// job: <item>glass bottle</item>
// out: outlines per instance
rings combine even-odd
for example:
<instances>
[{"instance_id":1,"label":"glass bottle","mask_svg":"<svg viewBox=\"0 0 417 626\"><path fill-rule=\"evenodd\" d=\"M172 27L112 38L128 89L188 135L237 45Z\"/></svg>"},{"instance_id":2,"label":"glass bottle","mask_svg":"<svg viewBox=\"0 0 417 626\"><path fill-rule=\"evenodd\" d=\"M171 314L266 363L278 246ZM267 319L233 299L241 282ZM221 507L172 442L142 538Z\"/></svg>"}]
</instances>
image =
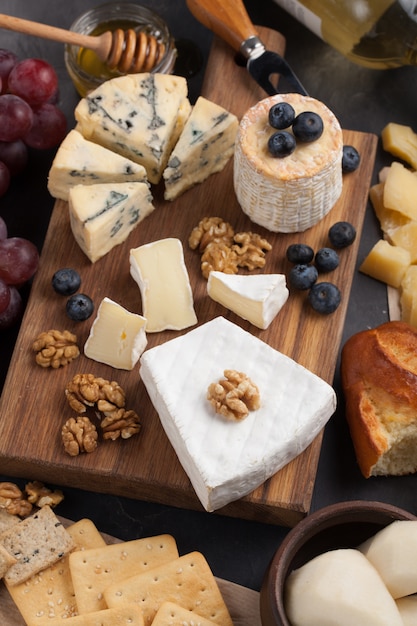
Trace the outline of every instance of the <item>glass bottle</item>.
<instances>
[{"instance_id":1,"label":"glass bottle","mask_svg":"<svg viewBox=\"0 0 417 626\"><path fill-rule=\"evenodd\" d=\"M417 0L274 0L275 2L321 38L352 61L369 68L382 69L410 65L417 65Z\"/></svg>"}]
</instances>

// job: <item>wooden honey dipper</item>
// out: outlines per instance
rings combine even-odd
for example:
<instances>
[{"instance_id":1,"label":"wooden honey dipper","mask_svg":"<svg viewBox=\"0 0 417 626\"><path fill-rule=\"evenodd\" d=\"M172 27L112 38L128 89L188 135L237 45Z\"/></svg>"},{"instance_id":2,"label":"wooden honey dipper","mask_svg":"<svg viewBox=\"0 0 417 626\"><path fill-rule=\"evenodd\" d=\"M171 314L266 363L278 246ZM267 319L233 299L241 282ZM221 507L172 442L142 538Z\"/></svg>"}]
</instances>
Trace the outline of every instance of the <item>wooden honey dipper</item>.
<instances>
[{"instance_id":1,"label":"wooden honey dipper","mask_svg":"<svg viewBox=\"0 0 417 626\"><path fill-rule=\"evenodd\" d=\"M107 31L99 35L91 36L11 16L0 14L0 27L10 30L85 48L93 50L99 59L111 69L116 69L122 73L134 73L150 71L162 58L165 52L165 45L157 40L154 36L143 32L137 32L131 28L126 30L118 29L111 31Z\"/></svg>"}]
</instances>

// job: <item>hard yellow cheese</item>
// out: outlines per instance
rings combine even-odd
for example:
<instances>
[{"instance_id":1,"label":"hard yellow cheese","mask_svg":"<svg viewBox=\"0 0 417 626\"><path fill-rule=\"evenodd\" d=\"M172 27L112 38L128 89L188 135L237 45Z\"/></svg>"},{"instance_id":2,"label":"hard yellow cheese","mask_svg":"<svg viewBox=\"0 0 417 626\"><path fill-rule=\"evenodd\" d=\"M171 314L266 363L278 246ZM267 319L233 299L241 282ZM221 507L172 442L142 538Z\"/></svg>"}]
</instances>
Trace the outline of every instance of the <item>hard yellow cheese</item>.
<instances>
[{"instance_id":1,"label":"hard yellow cheese","mask_svg":"<svg viewBox=\"0 0 417 626\"><path fill-rule=\"evenodd\" d=\"M388 241L381 239L374 246L360 266L360 271L393 287L399 288L407 268L410 264L410 253L402 248L391 245Z\"/></svg>"},{"instance_id":2,"label":"hard yellow cheese","mask_svg":"<svg viewBox=\"0 0 417 626\"><path fill-rule=\"evenodd\" d=\"M408 126L390 122L385 127L381 133L381 137L384 150L385 150L409 163L413 168L417 169L417 134Z\"/></svg>"},{"instance_id":3,"label":"hard yellow cheese","mask_svg":"<svg viewBox=\"0 0 417 626\"><path fill-rule=\"evenodd\" d=\"M187 269L185 264L182 243L178 238L168 238L155 241L130 250L130 272L132 277L137 283L141 293L143 314L147 321L146 332L157 332L168 329L179 330L195 325L197 320L194 308L192 291Z\"/></svg>"}]
</instances>

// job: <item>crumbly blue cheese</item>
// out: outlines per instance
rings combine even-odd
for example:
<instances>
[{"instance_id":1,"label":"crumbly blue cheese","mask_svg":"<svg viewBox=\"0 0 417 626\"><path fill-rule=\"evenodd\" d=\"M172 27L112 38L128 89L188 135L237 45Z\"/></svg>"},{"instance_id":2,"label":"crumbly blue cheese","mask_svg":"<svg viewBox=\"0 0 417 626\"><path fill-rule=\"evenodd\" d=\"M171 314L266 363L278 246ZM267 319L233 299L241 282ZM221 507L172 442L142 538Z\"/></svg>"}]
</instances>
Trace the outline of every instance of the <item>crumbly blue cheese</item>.
<instances>
[{"instance_id":1,"label":"crumbly blue cheese","mask_svg":"<svg viewBox=\"0 0 417 626\"><path fill-rule=\"evenodd\" d=\"M78 185L71 188L69 194L69 210L71 229L78 244L89 259L93 263L106 254L117 245L123 242L137 225L154 210L151 193L147 184L142 182L133 182L131 183L106 183L88 186Z\"/></svg>"},{"instance_id":2,"label":"crumbly blue cheese","mask_svg":"<svg viewBox=\"0 0 417 626\"><path fill-rule=\"evenodd\" d=\"M48 190L53 197L67 201L70 188L78 184L89 185L110 182L147 182L146 169L141 165L136 163L84 138L81 133L74 128L66 136L57 151L48 175Z\"/></svg>"},{"instance_id":3,"label":"crumbly blue cheese","mask_svg":"<svg viewBox=\"0 0 417 626\"><path fill-rule=\"evenodd\" d=\"M163 74L140 73L115 78L107 81L80 101L75 110L75 116L80 130L85 138L104 146L144 166L147 172L148 180L152 183L158 183L165 168L170 154L178 138L191 111L186 80L182 77Z\"/></svg>"},{"instance_id":4,"label":"crumbly blue cheese","mask_svg":"<svg viewBox=\"0 0 417 626\"><path fill-rule=\"evenodd\" d=\"M207 291L211 298L261 329L267 329L288 299L289 293L286 283L286 277L282 274L262 274L234 275L212 270L208 276Z\"/></svg>"},{"instance_id":5,"label":"crumbly blue cheese","mask_svg":"<svg viewBox=\"0 0 417 626\"><path fill-rule=\"evenodd\" d=\"M238 128L238 118L215 103L204 98L199 97L186 123L182 133L169 159L168 165L163 174L165 185L165 192L164 196L166 200L173 200L192 186L203 181L212 174L222 170L233 154L235 140Z\"/></svg>"},{"instance_id":6,"label":"crumbly blue cheese","mask_svg":"<svg viewBox=\"0 0 417 626\"><path fill-rule=\"evenodd\" d=\"M332 387L318 376L240 327L222 317L218 317L181 336L145 351L140 358L140 374L165 431L204 508L208 511L214 511L250 493L303 451L320 432L336 409L336 396ZM209 385L223 378L224 369L233 369L245 373L259 388L261 406L241 421L226 420L216 413L206 397Z\"/></svg>"}]
</instances>

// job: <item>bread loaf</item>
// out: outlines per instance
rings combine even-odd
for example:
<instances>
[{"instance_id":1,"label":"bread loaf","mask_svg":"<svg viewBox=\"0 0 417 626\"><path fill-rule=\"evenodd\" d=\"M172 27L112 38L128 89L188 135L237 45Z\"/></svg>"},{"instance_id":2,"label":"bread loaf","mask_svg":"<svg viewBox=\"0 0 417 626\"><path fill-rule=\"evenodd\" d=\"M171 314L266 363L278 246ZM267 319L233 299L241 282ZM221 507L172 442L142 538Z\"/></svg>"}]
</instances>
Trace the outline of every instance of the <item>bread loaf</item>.
<instances>
[{"instance_id":1,"label":"bread loaf","mask_svg":"<svg viewBox=\"0 0 417 626\"><path fill-rule=\"evenodd\" d=\"M346 407L346 415L359 467L366 478L379 475L404 475L417 472L417 329L403 322L392 321L383 324L373 329L362 331L349 338L343 348L341 358L341 375Z\"/></svg>"}]
</instances>

